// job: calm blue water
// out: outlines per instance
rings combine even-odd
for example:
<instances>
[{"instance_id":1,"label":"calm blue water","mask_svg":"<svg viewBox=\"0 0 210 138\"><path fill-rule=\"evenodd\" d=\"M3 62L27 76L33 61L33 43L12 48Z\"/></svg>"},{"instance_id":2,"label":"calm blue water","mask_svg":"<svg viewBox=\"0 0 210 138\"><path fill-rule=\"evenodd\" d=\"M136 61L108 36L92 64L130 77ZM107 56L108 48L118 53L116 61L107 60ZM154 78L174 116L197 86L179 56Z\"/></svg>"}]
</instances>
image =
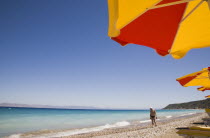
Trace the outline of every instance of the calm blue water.
<instances>
[{"instance_id":1,"label":"calm blue water","mask_svg":"<svg viewBox=\"0 0 210 138\"><path fill-rule=\"evenodd\" d=\"M126 121L128 122L136 120L142 121L145 120L149 120L149 110L81 110L59 109L47 109L25 108L0 108L0 137L9 135L14 134L27 132L41 130L55 130L75 128L79 128L92 127L104 125L109 124L113 124L119 122ZM186 114L193 113L204 112L204 110L157 110L158 118L165 118L173 116L178 116Z\"/></svg>"}]
</instances>

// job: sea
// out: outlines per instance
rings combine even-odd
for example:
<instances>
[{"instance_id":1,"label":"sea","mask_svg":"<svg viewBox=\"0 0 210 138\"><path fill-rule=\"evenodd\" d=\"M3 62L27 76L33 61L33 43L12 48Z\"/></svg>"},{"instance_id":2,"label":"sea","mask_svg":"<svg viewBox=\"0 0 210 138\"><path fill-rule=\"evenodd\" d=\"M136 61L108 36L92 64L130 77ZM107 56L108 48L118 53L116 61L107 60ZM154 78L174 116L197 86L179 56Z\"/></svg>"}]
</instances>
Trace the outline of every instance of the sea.
<instances>
[{"instance_id":1,"label":"sea","mask_svg":"<svg viewBox=\"0 0 210 138\"><path fill-rule=\"evenodd\" d=\"M90 132L99 131L109 128L114 128L127 126L132 125L133 122L141 124L150 122L149 114L149 110L113 110L79 109L57 109L35 108L24 108L4 107L0 107L0 137L18 138L22 135L26 133L30 134L31 133L30 137L37 137L31 132L42 132L46 132L52 130L57 133L43 133L43 136L38 136L43 138L52 137L59 137ZM204 112L204 110L156 110L158 118L158 120L163 120L170 119L176 117L181 117Z\"/></svg>"}]
</instances>

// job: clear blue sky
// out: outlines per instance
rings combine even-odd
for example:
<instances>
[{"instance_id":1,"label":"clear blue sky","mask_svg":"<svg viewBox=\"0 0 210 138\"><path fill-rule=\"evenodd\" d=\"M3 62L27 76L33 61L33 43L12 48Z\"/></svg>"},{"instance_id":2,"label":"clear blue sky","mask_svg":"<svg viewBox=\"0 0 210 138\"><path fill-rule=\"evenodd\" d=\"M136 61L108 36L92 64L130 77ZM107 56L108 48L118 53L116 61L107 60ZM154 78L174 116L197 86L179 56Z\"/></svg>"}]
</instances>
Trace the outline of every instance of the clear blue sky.
<instances>
[{"instance_id":1,"label":"clear blue sky","mask_svg":"<svg viewBox=\"0 0 210 138\"><path fill-rule=\"evenodd\" d=\"M5 102L16 103L58 105L72 105L123 108L148 108L152 106L156 108L161 108L170 103L176 103L204 99L204 96L209 94L209 92L202 93L196 90L196 87L182 87L176 82L176 78L202 69L209 66L210 52L210 48L191 50L183 59L175 60L170 56L162 57L156 54L154 50L147 47L135 45L130 45L122 47L107 36L108 21L107 0L5 0L0 0L0 103Z\"/></svg>"}]
</instances>

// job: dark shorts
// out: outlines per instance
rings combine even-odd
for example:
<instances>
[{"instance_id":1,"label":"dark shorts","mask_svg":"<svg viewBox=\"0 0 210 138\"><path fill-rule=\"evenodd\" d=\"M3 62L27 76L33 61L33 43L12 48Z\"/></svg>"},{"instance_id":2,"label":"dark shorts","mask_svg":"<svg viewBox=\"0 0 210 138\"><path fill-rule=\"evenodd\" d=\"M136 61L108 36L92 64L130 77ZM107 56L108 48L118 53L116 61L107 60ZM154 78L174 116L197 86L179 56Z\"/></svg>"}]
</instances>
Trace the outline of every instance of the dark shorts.
<instances>
[{"instance_id":1,"label":"dark shorts","mask_svg":"<svg viewBox=\"0 0 210 138\"><path fill-rule=\"evenodd\" d=\"M155 116L150 116L151 119L155 119Z\"/></svg>"}]
</instances>

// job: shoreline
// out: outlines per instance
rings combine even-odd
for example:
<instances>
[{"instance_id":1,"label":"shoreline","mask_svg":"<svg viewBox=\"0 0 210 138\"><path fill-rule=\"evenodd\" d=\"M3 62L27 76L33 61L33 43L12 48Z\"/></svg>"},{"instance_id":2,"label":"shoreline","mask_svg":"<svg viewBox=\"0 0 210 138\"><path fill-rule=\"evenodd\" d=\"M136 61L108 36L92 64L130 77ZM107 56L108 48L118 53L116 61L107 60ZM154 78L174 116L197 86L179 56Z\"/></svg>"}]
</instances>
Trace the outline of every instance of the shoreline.
<instances>
[{"instance_id":1,"label":"shoreline","mask_svg":"<svg viewBox=\"0 0 210 138\"><path fill-rule=\"evenodd\" d=\"M149 120L141 121L140 120L131 122L131 124L125 121L126 122L117 122L120 124L115 124L95 127L91 127L79 129L57 130L46 130L31 132L24 133L20 134L16 134L8 136L7 138L31 138L31 137L35 138L42 137L47 138L54 137L59 138L57 137L68 138L86 138L90 137L99 138L114 138L112 137L118 138L139 137L151 138L154 137L166 138L171 137L178 137L180 136L176 134L176 129L174 128L181 127L186 127L192 125L191 123L194 122L199 121L203 118L207 116L207 114L205 113L197 113L193 114L187 114L179 116L173 117L168 116L168 117L157 120L157 127L151 127L151 123ZM163 135L168 135L166 136Z\"/></svg>"},{"instance_id":2,"label":"shoreline","mask_svg":"<svg viewBox=\"0 0 210 138\"><path fill-rule=\"evenodd\" d=\"M207 114L205 113L199 113L191 115L165 120L159 121L157 123L158 126L156 127L152 127L150 122L143 126L138 125L136 126L127 126L122 128L118 128L108 129L101 131L97 132L93 132L81 134L63 137L66 138L87 138L91 137L98 138L127 138L131 137L140 138L170 138L182 138L182 136L178 136L180 135L176 134L177 130L174 128L181 127L186 127L193 126L193 124L191 123L201 121L202 118L207 117Z\"/></svg>"}]
</instances>

